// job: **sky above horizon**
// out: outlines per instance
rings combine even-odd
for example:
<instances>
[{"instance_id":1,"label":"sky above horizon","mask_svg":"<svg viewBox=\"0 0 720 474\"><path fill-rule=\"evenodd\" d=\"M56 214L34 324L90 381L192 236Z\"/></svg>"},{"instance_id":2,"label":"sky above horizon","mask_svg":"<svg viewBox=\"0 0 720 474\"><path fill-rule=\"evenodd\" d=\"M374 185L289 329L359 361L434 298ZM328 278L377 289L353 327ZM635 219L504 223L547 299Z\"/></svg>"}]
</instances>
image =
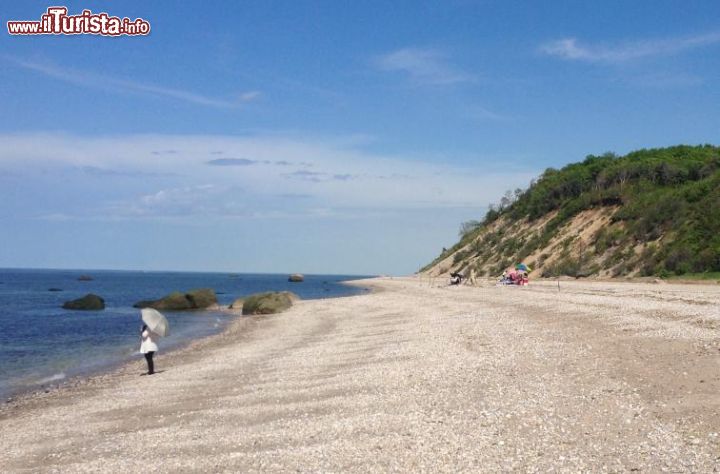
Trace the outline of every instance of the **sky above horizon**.
<instances>
[{"instance_id":1,"label":"sky above horizon","mask_svg":"<svg viewBox=\"0 0 720 474\"><path fill-rule=\"evenodd\" d=\"M38 20L51 3L28 1L3 4L0 43L0 245L0 267L13 267L363 274L411 274L456 241L460 222L480 218L507 190L525 186L545 169L581 160L587 155L682 144L718 143L720 48L720 2L637 1L555 2L450 0L443 2L394 1L200 2L66 2L70 15L86 9L150 21L152 34L138 37L64 36L10 36L4 25L7 20Z\"/></svg>"}]
</instances>

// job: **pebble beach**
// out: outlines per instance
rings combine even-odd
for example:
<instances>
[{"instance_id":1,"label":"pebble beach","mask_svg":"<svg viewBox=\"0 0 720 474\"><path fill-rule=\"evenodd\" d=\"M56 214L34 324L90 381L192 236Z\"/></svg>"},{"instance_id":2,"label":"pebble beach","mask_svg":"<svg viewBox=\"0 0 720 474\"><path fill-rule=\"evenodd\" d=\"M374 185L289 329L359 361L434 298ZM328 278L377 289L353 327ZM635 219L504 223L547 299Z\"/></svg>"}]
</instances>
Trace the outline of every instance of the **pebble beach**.
<instances>
[{"instance_id":1,"label":"pebble beach","mask_svg":"<svg viewBox=\"0 0 720 474\"><path fill-rule=\"evenodd\" d=\"M21 397L4 404L0 410L0 469L4 472L310 472L581 472L711 472L720 468L720 286L587 281L535 282L523 288L496 287L491 281L474 286L447 287L445 281L412 277L363 280L354 283L375 291L357 296L300 302L281 314L237 318L223 333L156 356L156 375L144 377L140 359L111 373L86 379L59 389Z\"/></svg>"}]
</instances>

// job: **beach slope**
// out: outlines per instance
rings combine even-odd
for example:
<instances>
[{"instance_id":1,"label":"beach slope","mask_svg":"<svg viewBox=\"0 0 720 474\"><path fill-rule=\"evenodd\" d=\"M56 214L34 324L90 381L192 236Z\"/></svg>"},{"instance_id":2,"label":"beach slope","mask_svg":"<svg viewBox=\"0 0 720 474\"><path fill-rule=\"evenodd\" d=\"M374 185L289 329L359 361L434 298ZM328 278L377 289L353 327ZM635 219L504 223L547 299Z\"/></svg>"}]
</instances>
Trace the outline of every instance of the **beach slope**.
<instances>
[{"instance_id":1,"label":"beach slope","mask_svg":"<svg viewBox=\"0 0 720 474\"><path fill-rule=\"evenodd\" d=\"M0 470L7 472L38 471L88 472L187 471L490 471L511 470L710 471L720 466L720 376L720 290L717 286L588 282L535 283L526 288L478 287L447 287L429 279L372 279L359 284L378 290L362 296L300 302L283 314L239 319L223 334L179 352L159 355L156 364L162 373L143 377L140 361L111 374L50 393L6 403L0 412Z\"/></svg>"}]
</instances>

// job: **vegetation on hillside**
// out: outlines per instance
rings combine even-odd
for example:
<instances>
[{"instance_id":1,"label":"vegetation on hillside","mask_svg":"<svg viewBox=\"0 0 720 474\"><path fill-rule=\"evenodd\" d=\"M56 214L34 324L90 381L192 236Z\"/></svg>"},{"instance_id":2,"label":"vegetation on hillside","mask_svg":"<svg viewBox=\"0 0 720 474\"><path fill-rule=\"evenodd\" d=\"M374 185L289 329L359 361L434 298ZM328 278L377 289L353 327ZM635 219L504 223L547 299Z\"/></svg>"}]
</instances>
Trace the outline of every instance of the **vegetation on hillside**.
<instances>
[{"instance_id":1,"label":"vegetation on hillside","mask_svg":"<svg viewBox=\"0 0 720 474\"><path fill-rule=\"evenodd\" d=\"M636 274L665 276L720 271L720 148L710 145L638 150L621 157L611 153L598 156L589 155L583 162L568 165L559 170L548 169L524 191L507 192L498 205L491 206L483 221L470 221L462 225L460 242L446 251L425 269L455 253L454 262L458 267L472 257L476 262L497 259L499 269L508 262L523 260L538 249L542 249L559 230L582 211L599 208L613 209L609 225L604 226L593 235L589 247L577 250L570 241L557 251L567 254L542 271L547 276L566 274L577 276L591 275L612 267L612 275ZM544 224L525 238L504 234L511 224L521 221ZM591 257L603 255L601 260Z\"/></svg>"}]
</instances>

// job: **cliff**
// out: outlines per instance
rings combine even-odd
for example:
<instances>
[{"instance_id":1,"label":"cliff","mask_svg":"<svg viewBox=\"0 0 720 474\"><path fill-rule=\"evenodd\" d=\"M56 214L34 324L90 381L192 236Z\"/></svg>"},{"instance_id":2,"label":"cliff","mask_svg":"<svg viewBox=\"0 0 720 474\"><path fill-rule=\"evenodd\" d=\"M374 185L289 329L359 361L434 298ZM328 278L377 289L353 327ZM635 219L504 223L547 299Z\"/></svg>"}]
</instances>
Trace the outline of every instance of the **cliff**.
<instances>
[{"instance_id":1,"label":"cliff","mask_svg":"<svg viewBox=\"0 0 720 474\"><path fill-rule=\"evenodd\" d=\"M720 148L712 145L682 146L640 150L621 156L610 153L599 156L588 156L584 161L568 165L559 170L549 168L525 190L506 193L498 205L491 206L483 220L463 223L459 242L443 252L420 272L439 276L454 271L468 274L472 268L480 275L495 276L512 264L524 262L533 269L532 275L550 277L564 275L579 277L660 276L698 274L720 271Z\"/></svg>"}]
</instances>

